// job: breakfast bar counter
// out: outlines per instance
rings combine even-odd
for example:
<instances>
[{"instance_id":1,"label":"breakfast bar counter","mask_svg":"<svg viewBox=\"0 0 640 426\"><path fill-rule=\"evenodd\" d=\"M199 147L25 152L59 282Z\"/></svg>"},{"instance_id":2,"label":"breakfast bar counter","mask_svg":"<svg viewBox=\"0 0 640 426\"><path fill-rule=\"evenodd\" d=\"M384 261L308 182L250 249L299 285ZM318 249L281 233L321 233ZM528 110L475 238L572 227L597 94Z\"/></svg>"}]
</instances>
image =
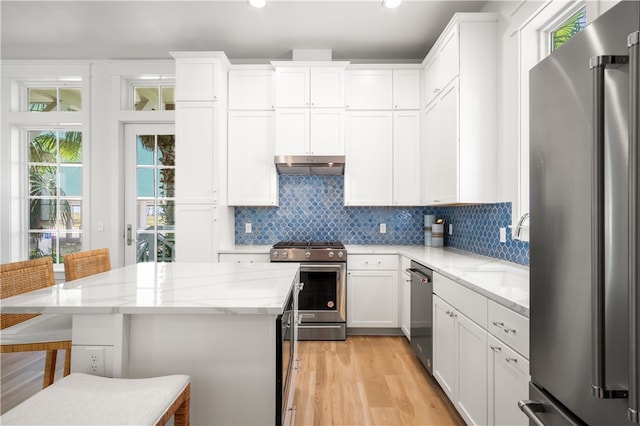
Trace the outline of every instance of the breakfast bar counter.
<instances>
[{"instance_id":1,"label":"breakfast bar counter","mask_svg":"<svg viewBox=\"0 0 640 426\"><path fill-rule=\"evenodd\" d=\"M216 425L273 424L276 414L276 363L277 331L276 318L283 313L290 294L299 279L298 264L143 263L126 267L3 300L0 313L73 314L72 370L114 377L139 378L170 374L187 374L191 376L191 420L194 425Z\"/></svg>"}]
</instances>

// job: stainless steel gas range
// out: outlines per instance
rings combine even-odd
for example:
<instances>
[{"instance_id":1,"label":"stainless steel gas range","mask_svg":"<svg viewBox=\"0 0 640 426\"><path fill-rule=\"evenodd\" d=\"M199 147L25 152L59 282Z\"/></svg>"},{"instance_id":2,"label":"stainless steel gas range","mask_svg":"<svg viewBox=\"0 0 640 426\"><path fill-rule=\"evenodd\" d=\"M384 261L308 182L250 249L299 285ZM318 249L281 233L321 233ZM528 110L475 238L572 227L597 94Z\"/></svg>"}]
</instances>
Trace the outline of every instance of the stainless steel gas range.
<instances>
[{"instance_id":1,"label":"stainless steel gas range","mask_svg":"<svg viewBox=\"0 0 640 426\"><path fill-rule=\"evenodd\" d=\"M270 251L271 262L297 262L301 264L300 271L300 282L305 285L299 295L298 307L301 320L298 336L299 340L346 340L346 270L347 252L342 242L318 242L284 241L275 244Z\"/></svg>"}]
</instances>

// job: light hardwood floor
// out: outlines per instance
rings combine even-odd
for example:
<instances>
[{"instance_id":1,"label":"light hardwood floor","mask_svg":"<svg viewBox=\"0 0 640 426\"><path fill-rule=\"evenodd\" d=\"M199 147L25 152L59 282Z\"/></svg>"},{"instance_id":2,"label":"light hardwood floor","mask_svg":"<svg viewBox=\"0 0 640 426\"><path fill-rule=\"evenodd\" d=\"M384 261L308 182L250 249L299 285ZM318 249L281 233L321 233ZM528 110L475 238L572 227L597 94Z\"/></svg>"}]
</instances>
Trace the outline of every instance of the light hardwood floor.
<instances>
[{"instance_id":1,"label":"light hardwood floor","mask_svg":"<svg viewBox=\"0 0 640 426\"><path fill-rule=\"evenodd\" d=\"M464 425L464 423L433 378L425 371L411 351L408 342L404 337L368 336L350 336L343 342L309 341L298 342L301 367L297 375L296 394L296 425L343 425L347 426L368 425L383 425L387 426L404 425ZM44 365L44 352L1 354L0 362L0 413L4 413L41 389ZM56 380L62 377L64 361L64 351L59 351L57 363Z\"/></svg>"},{"instance_id":2,"label":"light hardwood floor","mask_svg":"<svg viewBox=\"0 0 640 426\"><path fill-rule=\"evenodd\" d=\"M301 367L297 374L296 395L296 425L465 425L463 421L435 381L424 369L412 352L405 337L367 336L348 336L345 342L305 341L299 343Z\"/></svg>"}]
</instances>

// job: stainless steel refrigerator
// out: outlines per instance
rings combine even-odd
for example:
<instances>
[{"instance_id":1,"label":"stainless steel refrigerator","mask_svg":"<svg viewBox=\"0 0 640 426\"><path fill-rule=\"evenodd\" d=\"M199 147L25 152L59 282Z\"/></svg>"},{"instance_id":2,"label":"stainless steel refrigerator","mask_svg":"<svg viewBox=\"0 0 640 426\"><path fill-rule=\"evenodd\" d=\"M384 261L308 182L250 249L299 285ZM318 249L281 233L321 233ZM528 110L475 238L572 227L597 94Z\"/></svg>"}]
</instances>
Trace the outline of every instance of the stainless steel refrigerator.
<instances>
[{"instance_id":1,"label":"stainless steel refrigerator","mask_svg":"<svg viewBox=\"0 0 640 426\"><path fill-rule=\"evenodd\" d=\"M638 266L640 254L638 246L638 190L639 51L640 9L638 0L619 3L533 68L530 73L530 174L531 234L530 238L531 320L530 401L521 401L520 405L532 424L630 425L638 422Z\"/></svg>"}]
</instances>

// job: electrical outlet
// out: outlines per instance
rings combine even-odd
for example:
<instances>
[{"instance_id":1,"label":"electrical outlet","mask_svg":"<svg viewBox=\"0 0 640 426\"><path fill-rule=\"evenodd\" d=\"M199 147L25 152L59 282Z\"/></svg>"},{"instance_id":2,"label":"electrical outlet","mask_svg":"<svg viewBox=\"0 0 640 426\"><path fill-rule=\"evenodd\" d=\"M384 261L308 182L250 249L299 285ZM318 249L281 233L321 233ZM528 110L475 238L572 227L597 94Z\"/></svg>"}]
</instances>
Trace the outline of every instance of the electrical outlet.
<instances>
[{"instance_id":1,"label":"electrical outlet","mask_svg":"<svg viewBox=\"0 0 640 426\"><path fill-rule=\"evenodd\" d=\"M387 232L386 223L380 223L380 233L384 234L385 233Z\"/></svg>"},{"instance_id":2,"label":"electrical outlet","mask_svg":"<svg viewBox=\"0 0 640 426\"><path fill-rule=\"evenodd\" d=\"M100 346L87 346L83 347L78 347L74 350L73 357L79 357L76 371L99 376L104 376L105 366L105 348Z\"/></svg>"},{"instance_id":3,"label":"electrical outlet","mask_svg":"<svg viewBox=\"0 0 640 426\"><path fill-rule=\"evenodd\" d=\"M506 228L502 227L500 229L499 239L500 243L506 243Z\"/></svg>"},{"instance_id":4,"label":"electrical outlet","mask_svg":"<svg viewBox=\"0 0 640 426\"><path fill-rule=\"evenodd\" d=\"M245 233L252 233L252 224L250 223L245 223Z\"/></svg>"}]
</instances>

